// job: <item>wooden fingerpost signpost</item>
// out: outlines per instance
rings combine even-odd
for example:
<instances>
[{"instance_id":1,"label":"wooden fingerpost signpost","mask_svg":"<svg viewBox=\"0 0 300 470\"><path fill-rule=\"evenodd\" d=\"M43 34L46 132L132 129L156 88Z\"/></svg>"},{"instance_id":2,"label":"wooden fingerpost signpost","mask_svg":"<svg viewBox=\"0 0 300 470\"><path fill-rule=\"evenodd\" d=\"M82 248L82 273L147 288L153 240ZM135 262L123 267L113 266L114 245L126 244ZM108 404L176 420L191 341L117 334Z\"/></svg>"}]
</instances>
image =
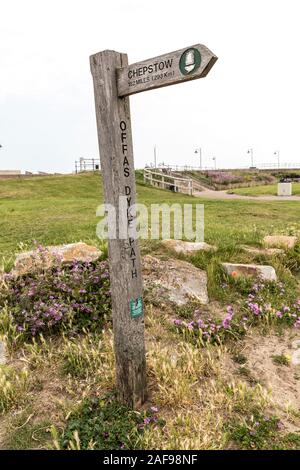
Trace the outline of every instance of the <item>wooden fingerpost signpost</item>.
<instances>
[{"instance_id":1,"label":"wooden fingerpost signpost","mask_svg":"<svg viewBox=\"0 0 300 470\"><path fill-rule=\"evenodd\" d=\"M218 58L205 46L198 44L190 47L151 59L129 65L127 55L108 50L90 56L90 62L94 85L96 114L105 203L113 205L116 211L117 227L117 237L109 240L109 254L115 354L118 398L123 402L132 407L138 406L146 400L146 369L144 331L144 314L143 310L141 265L138 241L130 235L136 221L131 209L135 202L136 191L129 100L129 95L194 79L205 77ZM127 210L126 223L129 232L126 237L119 237L119 220L122 216L119 206L119 196L126 197Z\"/></svg>"}]
</instances>

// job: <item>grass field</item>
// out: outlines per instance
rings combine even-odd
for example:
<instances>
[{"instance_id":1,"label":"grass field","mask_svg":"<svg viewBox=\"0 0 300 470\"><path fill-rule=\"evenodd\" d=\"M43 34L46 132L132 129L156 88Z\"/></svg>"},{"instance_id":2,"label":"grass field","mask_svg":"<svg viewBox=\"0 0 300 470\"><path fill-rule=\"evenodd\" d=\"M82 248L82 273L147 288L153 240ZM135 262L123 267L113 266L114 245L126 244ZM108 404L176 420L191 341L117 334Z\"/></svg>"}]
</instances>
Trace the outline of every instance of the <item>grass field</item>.
<instances>
[{"instance_id":1,"label":"grass field","mask_svg":"<svg viewBox=\"0 0 300 470\"><path fill-rule=\"evenodd\" d=\"M7 256L15 252L20 242L31 248L35 239L44 244L56 244L79 241L79 240L97 242L96 231L96 225L99 220L96 216L96 210L98 205L103 202L101 180L98 175L88 174L72 176L42 177L23 180L0 180L0 226L1 230L0 249L0 256ZM239 243L256 243L260 241L262 234L275 232L288 231L289 227L300 226L300 205L296 202L279 201L275 203L244 201L222 201L204 200L205 208L205 240L222 246L235 245ZM147 187L138 179L137 189L138 201L148 205L152 203L202 203L200 199ZM240 191L257 191L258 187Z\"/></svg>"},{"instance_id":2,"label":"grass field","mask_svg":"<svg viewBox=\"0 0 300 470\"><path fill-rule=\"evenodd\" d=\"M273 195L277 195L277 184L272 184L268 185L256 186L245 188L235 188L231 190L229 190L237 194L253 196ZM292 194L295 195L300 195L300 183L293 183L292 186Z\"/></svg>"},{"instance_id":3,"label":"grass field","mask_svg":"<svg viewBox=\"0 0 300 470\"><path fill-rule=\"evenodd\" d=\"M300 416L299 369L291 364L292 342L300 338L295 322L300 310L299 280L300 266L300 245L279 255L248 254L241 249L240 244L261 245L264 234L300 234L300 206L296 201L203 200L145 186L138 172L137 199L148 206L152 203L205 203L205 241L217 246L217 252L198 252L189 258L168 251L157 242L141 241L142 251L162 258L176 257L187 260L207 272L209 304L204 306L192 302L184 307L175 307L158 298L149 300L145 294L145 323L149 396L145 406L134 412L115 401L115 372L109 298L106 293L109 288L109 278L87 270L77 265L59 270L45 271L0 283L0 339L7 345L8 363L0 366L0 449L183 449L294 449L300 447ZM15 252L32 247L34 239L45 245L81 241L97 244L101 243L96 236L96 208L102 201L102 185L98 174L75 175L0 181L0 206L1 226L0 255L6 268L11 264ZM266 284L226 276L220 265L221 261L271 264L276 270L279 282ZM34 335L25 325L37 325L45 311L67 307L68 315L76 296L76 303L88 308L83 315L67 316L60 328L44 329L42 335ZM200 330L188 328L194 322L197 311L211 335L206 341ZM105 262L92 265L95 270L104 265L102 275L108 268ZM234 312L230 326L225 326L229 312ZM20 311L23 323L24 329L17 322ZM98 276L90 288L94 274Z\"/></svg>"}]
</instances>

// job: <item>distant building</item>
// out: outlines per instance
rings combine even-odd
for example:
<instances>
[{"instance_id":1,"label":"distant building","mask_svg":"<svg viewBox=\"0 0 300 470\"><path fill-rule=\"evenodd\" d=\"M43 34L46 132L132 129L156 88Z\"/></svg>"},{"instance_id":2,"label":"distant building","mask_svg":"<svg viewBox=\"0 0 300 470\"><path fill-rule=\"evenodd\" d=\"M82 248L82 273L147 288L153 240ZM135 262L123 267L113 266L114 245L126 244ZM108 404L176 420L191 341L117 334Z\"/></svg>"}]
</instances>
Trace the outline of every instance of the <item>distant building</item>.
<instances>
[{"instance_id":1,"label":"distant building","mask_svg":"<svg viewBox=\"0 0 300 470\"><path fill-rule=\"evenodd\" d=\"M0 179L3 178L1 179L7 178L11 178L21 176L21 170L0 170Z\"/></svg>"},{"instance_id":2,"label":"distant building","mask_svg":"<svg viewBox=\"0 0 300 470\"><path fill-rule=\"evenodd\" d=\"M16 176L21 174L21 170L0 170L0 175L7 176Z\"/></svg>"}]
</instances>

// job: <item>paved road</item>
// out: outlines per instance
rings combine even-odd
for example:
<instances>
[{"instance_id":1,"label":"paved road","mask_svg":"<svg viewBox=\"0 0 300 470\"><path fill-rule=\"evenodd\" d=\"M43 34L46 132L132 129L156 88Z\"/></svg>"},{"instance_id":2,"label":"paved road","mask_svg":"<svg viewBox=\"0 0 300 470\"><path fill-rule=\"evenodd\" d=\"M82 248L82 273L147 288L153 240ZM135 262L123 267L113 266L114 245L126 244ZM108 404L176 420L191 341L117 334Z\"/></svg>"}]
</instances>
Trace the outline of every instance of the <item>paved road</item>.
<instances>
[{"instance_id":1,"label":"paved road","mask_svg":"<svg viewBox=\"0 0 300 470\"><path fill-rule=\"evenodd\" d=\"M238 194L230 194L225 191L217 191L205 189L204 191L194 192L194 196L199 198L220 199L232 199L249 200L280 201L300 201L300 196L271 196L273 195L267 196L268 195L262 196L246 196Z\"/></svg>"}]
</instances>

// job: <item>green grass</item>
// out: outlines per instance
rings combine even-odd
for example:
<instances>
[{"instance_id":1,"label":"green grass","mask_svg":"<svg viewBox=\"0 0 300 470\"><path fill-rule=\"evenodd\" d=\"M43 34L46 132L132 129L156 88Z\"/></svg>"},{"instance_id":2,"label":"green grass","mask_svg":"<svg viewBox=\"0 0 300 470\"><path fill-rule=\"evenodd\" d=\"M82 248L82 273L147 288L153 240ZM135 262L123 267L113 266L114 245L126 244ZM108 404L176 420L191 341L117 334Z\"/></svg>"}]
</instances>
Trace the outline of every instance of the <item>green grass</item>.
<instances>
[{"instance_id":1,"label":"green grass","mask_svg":"<svg viewBox=\"0 0 300 470\"><path fill-rule=\"evenodd\" d=\"M289 356L288 358L285 354L281 354L279 355L274 355L272 358L274 364L281 366L288 366L290 365L290 361Z\"/></svg>"},{"instance_id":2,"label":"green grass","mask_svg":"<svg viewBox=\"0 0 300 470\"><path fill-rule=\"evenodd\" d=\"M80 240L95 243L99 242L96 235L96 226L100 219L96 217L97 206L103 202L102 181L97 174L81 174L52 177L45 177L11 180L0 180L0 227L1 231L0 248L0 256L7 258L16 251L19 244L23 244L29 248L33 247L33 240L37 240L46 245L76 242ZM275 232L286 231L288 226L294 225L299 227L300 209L298 202L288 201L269 202L261 201L203 200L180 194L176 194L146 186L142 182L138 173L137 193L138 201L148 206L152 203L205 203L205 240L227 249L231 249L233 254L238 243L259 243L262 234ZM249 188L250 191L258 188Z\"/></svg>"},{"instance_id":3,"label":"green grass","mask_svg":"<svg viewBox=\"0 0 300 470\"><path fill-rule=\"evenodd\" d=\"M243 195L248 196L254 196L273 195L277 196L277 184L272 184L270 185L266 185L256 186L244 188L237 188L230 190L232 192ZM293 183L292 186L292 194L295 195L300 195L300 183Z\"/></svg>"},{"instance_id":4,"label":"green grass","mask_svg":"<svg viewBox=\"0 0 300 470\"><path fill-rule=\"evenodd\" d=\"M34 415L29 407L29 409L22 412L13 417L10 424L6 429L5 438L2 446L7 450L25 450L48 449L51 444L51 423L47 419L36 422L34 422Z\"/></svg>"}]
</instances>

